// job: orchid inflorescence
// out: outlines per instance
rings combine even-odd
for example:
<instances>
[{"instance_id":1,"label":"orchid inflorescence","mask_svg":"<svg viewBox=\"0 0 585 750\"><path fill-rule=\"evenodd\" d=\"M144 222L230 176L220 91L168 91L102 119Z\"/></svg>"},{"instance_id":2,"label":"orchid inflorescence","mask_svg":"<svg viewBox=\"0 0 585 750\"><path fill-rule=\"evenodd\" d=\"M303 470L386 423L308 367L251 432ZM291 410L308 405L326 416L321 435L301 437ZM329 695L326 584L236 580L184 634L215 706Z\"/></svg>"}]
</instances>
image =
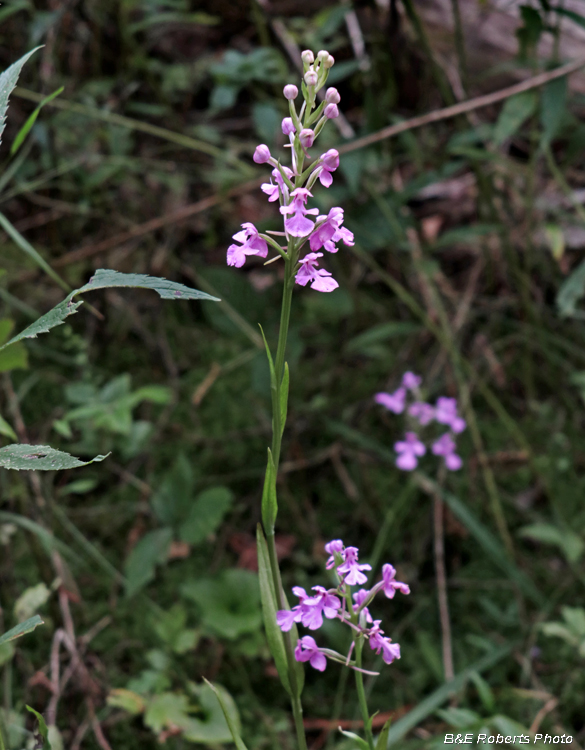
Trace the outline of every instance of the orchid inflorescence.
<instances>
[{"instance_id":1,"label":"orchid inflorescence","mask_svg":"<svg viewBox=\"0 0 585 750\"><path fill-rule=\"evenodd\" d=\"M291 151L291 169L272 156L267 144L259 144L252 157L257 164L269 163L273 168L271 181L260 186L270 202L280 201L280 212L284 217L284 232L259 233L251 222L242 223L242 229L232 237L238 244L230 244L227 253L227 265L242 267L248 254L267 258L269 245L279 254L268 263L281 257L293 263L296 283L305 287L309 282L315 291L330 292L339 286L330 272L318 266L324 253L318 251L323 249L330 253L337 253L336 243L343 241L345 245L354 245L354 235L343 226L344 212L340 207L332 207L327 215L319 215L318 208L307 208L308 199L313 197L311 191L317 180L327 189L333 182L332 173L339 167L339 152L335 149L329 149L306 167L304 161L311 162L310 150L328 120L339 116L338 105L340 96L336 88L327 88L323 102L316 106L316 94L325 84L335 59L324 49L315 57L309 49L302 53L304 73L302 84L303 103L298 114L294 102L299 93L297 86L289 84L284 87L284 97L288 100L290 116L282 119L282 133L288 137ZM286 238L287 247L280 246L270 235ZM308 239L310 251L301 259L300 254Z\"/></svg>"},{"instance_id":2,"label":"orchid inflorescence","mask_svg":"<svg viewBox=\"0 0 585 750\"><path fill-rule=\"evenodd\" d=\"M299 638L295 650L295 659L300 662L308 661L316 670L325 671L327 657L361 672L366 672L351 661L351 655L358 639L367 640L371 649L382 656L385 663L390 664L400 657L400 646L384 635L384 631L380 628L381 620L373 620L368 608L378 592L383 592L387 598L393 599L397 590L406 595L410 593L409 585L395 580L396 571L392 565L386 563L382 569L382 580L369 590L361 588L352 592L352 587L367 584L367 577L363 571L372 569L370 565L358 563L359 553L357 547L345 547L341 540L334 540L325 545L325 551L330 555L326 565L326 569L334 569L339 581L335 588L327 589L321 586L311 587L317 593L310 597L302 587L295 586L292 590L300 602L290 610L279 610L276 615L277 623L283 632L289 632L295 623L299 623L311 630L318 630L323 624L323 618L339 620L350 627L353 632L352 644L346 657L327 648L320 648L312 636L307 635Z\"/></svg>"},{"instance_id":3,"label":"orchid inflorescence","mask_svg":"<svg viewBox=\"0 0 585 750\"><path fill-rule=\"evenodd\" d=\"M392 393L379 392L375 396L376 402L395 414L400 414L405 411L409 418L424 428L434 422L446 426L450 429L434 440L431 445L431 450L434 455L443 457L445 466L448 470L455 471L461 468L463 461L455 451L456 447L454 436L466 430L466 422L458 413L458 407L456 398L439 397L434 406L424 401L420 389L422 378L411 372L405 372L400 387ZM425 455L427 448L414 430L410 430L405 433L404 439L395 443L394 448L398 455L396 462L397 467L408 472L417 467L419 458Z\"/></svg>"}]
</instances>

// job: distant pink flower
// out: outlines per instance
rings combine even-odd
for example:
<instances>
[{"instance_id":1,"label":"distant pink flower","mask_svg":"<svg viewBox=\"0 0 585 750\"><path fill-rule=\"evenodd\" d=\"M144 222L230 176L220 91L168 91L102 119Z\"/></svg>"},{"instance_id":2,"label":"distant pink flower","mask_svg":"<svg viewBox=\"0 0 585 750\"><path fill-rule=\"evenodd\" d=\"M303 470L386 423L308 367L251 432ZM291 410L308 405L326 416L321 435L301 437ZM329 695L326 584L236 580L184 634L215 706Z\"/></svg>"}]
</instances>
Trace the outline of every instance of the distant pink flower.
<instances>
[{"instance_id":1,"label":"distant pink flower","mask_svg":"<svg viewBox=\"0 0 585 750\"><path fill-rule=\"evenodd\" d=\"M313 290L324 292L331 292L339 286L337 282L332 278L332 274L324 269L318 269L318 258L324 255L321 253L308 253L300 262L300 267L295 277L296 284L303 286L310 282Z\"/></svg>"},{"instance_id":2,"label":"distant pink flower","mask_svg":"<svg viewBox=\"0 0 585 750\"><path fill-rule=\"evenodd\" d=\"M358 564L358 549L355 547L347 547L345 550L345 559L344 563L336 568L338 574L343 577L346 584L351 586L356 585L362 585L367 582L367 576L360 571L371 570L370 564Z\"/></svg>"},{"instance_id":3,"label":"distant pink flower","mask_svg":"<svg viewBox=\"0 0 585 750\"><path fill-rule=\"evenodd\" d=\"M239 267L243 266L248 255L257 255L261 257L266 257L268 253L268 249L266 241L261 238L256 228L252 223L247 222L241 225L243 230L233 235L233 239L243 244L240 245L232 244L228 247L227 254L227 264L231 266Z\"/></svg>"},{"instance_id":4,"label":"distant pink flower","mask_svg":"<svg viewBox=\"0 0 585 750\"><path fill-rule=\"evenodd\" d=\"M335 149L330 149L320 157L321 165L321 169L319 173L319 180L322 185L327 188L332 184L333 180L331 173L337 169L339 165L339 152Z\"/></svg>"},{"instance_id":5,"label":"distant pink flower","mask_svg":"<svg viewBox=\"0 0 585 750\"><path fill-rule=\"evenodd\" d=\"M415 402L408 407L408 414L416 418L422 426L429 424L435 418L435 409L430 404L423 402Z\"/></svg>"},{"instance_id":6,"label":"distant pink flower","mask_svg":"<svg viewBox=\"0 0 585 750\"><path fill-rule=\"evenodd\" d=\"M466 421L457 415L457 400L453 398L439 397L437 400L435 410L435 418L437 422L447 425L451 428L453 432L457 434L464 431L466 427Z\"/></svg>"},{"instance_id":7,"label":"distant pink flower","mask_svg":"<svg viewBox=\"0 0 585 750\"><path fill-rule=\"evenodd\" d=\"M313 215L318 214L318 209L307 209L306 204L308 197L313 195L305 188L297 188L290 193L293 200L289 205L281 206L280 211L283 215L288 216L293 214L292 218L285 218L284 224L286 232L290 235L296 237L307 237L313 230L315 225L311 220L306 218L307 214Z\"/></svg>"},{"instance_id":8,"label":"distant pink flower","mask_svg":"<svg viewBox=\"0 0 585 750\"><path fill-rule=\"evenodd\" d=\"M403 374L402 381L402 386L409 390L415 390L421 385L422 381L422 377L418 376L411 372L409 370Z\"/></svg>"},{"instance_id":9,"label":"distant pink flower","mask_svg":"<svg viewBox=\"0 0 585 750\"><path fill-rule=\"evenodd\" d=\"M426 452L426 447L419 439L416 433L412 432L407 432L404 441L399 441L395 443L394 448L399 455L396 461L397 467L403 470L408 471L415 469L418 464L418 457L423 456Z\"/></svg>"},{"instance_id":10,"label":"distant pink flower","mask_svg":"<svg viewBox=\"0 0 585 750\"><path fill-rule=\"evenodd\" d=\"M396 591L397 590L404 594L409 594L410 590L408 585L404 583L395 580L396 570L391 564L385 564L382 569L383 583L383 590L387 598L393 599Z\"/></svg>"},{"instance_id":11,"label":"distant pink flower","mask_svg":"<svg viewBox=\"0 0 585 750\"><path fill-rule=\"evenodd\" d=\"M454 471L459 470L462 466L462 459L455 453L456 445L453 439L449 433L446 433L432 444L432 451L434 455L443 456L447 469Z\"/></svg>"},{"instance_id":12,"label":"distant pink flower","mask_svg":"<svg viewBox=\"0 0 585 750\"><path fill-rule=\"evenodd\" d=\"M312 667L313 667L319 671L325 671L327 663L325 656L318 647L315 640L310 636L304 636L298 640L295 650L295 657L296 661L301 662L309 661Z\"/></svg>"},{"instance_id":13,"label":"distant pink flower","mask_svg":"<svg viewBox=\"0 0 585 750\"><path fill-rule=\"evenodd\" d=\"M375 395L375 401L389 410L396 414L399 414L403 412L405 407L406 391L404 387L402 387L397 389L394 393L390 393L380 392Z\"/></svg>"}]
</instances>

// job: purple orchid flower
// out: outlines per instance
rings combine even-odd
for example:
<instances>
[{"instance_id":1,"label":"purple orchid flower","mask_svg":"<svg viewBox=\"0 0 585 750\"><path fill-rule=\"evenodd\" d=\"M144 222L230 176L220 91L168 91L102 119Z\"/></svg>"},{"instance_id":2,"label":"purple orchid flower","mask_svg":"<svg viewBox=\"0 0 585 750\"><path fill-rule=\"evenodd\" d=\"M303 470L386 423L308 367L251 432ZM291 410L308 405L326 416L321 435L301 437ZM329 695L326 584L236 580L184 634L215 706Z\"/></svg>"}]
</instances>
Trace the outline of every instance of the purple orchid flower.
<instances>
[{"instance_id":1,"label":"purple orchid flower","mask_svg":"<svg viewBox=\"0 0 585 750\"><path fill-rule=\"evenodd\" d=\"M241 225L243 230L233 235L233 239L243 244L239 245L233 244L228 247L227 256L227 264L231 266L240 267L244 265L247 255L257 255L264 258L268 253L268 247L266 241L260 237L258 231L252 223L247 222Z\"/></svg>"},{"instance_id":2,"label":"purple orchid flower","mask_svg":"<svg viewBox=\"0 0 585 750\"><path fill-rule=\"evenodd\" d=\"M309 598L304 588L296 586L292 590L295 596L299 597L299 604L294 607L290 610L281 610L277 611L276 616L277 623L283 632L287 632L291 630L293 623L300 623L303 614L302 609L304 602Z\"/></svg>"},{"instance_id":3,"label":"purple orchid flower","mask_svg":"<svg viewBox=\"0 0 585 750\"><path fill-rule=\"evenodd\" d=\"M268 200L270 203L279 199L279 191L285 201L289 200L289 192L288 187L285 182L279 169L275 168L272 172L272 176L274 179L276 184L272 183L263 183L261 186L261 190L268 195ZM293 172L288 167L282 166L281 169L289 180L293 177Z\"/></svg>"},{"instance_id":4,"label":"purple orchid flower","mask_svg":"<svg viewBox=\"0 0 585 750\"><path fill-rule=\"evenodd\" d=\"M304 636L298 640L295 650L295 657L296 661L301 662L309 661L312 667L322 672L326 669L327 662L325 656L318 647L315 640L310 636Z\"/></svg>"},{"instance_id":5,"label":"purple orchid flower","mask_svg":"<svg viewBox=\"0 0 585 750\"><path fill-rule=\"evenodd\" d=\"M411 372L409 370L403 374L402 381L402 386L409 390L415 390L421 385L422 381L422 377L418 376Z\"/></svg>"},{"instance_id":6,"label":"purple orchid flower","mask_svg":"<svg viewBox=\"0 0 585 750\"><path fill-rule=\"evenodd\" d=\"M448 425L454 433L458 434L464 431L466 427L466 421L457 415L457 400L453 398L439 397L436 404L435 411L435 417L436 421L442 424Z\"/></svg>"},{"instance_id":7,"label":"purple orchid flower","mask_svg":"<svg viewBox=\"0 0 585 750\"><path fill-rule=\"evenodd\" d=\"M369 643L371 648L379 655L381 650L382 652L383 659L386 664L390 664L396 659L400 659L400 646L391 642L391 639L383 636L384 631L380 629L381 620L376 620L374 623L374 627L370 630Z\"/></svg>"},{"instance_id":8,"label":"purple orchid flower","mask_svg":"<svg viewBox=\"0 0 585 750\"><path fill-rule=\"evenodd\" d=\"M407 584L395 580L396 570L391 564L384 564L382 569L383 583L383 590L387 598L391 599L394 598L396 590L397 590L404 594L410 594L410 589Z\"/></svg>"},{"instance_id":9,"label":"purple orchid flower","mask_svg":"<svg viewBox=\"0 0 585 750\"><path fill-rule=\"evenodd\" d=\"M319 173L319 180L322 185L327 188L333 183L332 173L339 167L339 152L335 149L330 149L320 157L321 165L321 169Z\"/></svg>"},{"instance_id":10,"label":"purple orchid flower","mask_svg":"<svg viewBox=\"0 0 585 750\"><path fill-rule=\"evenodd\" d=\"M396 461L397 467L403 470L408 471L415 469L418 464L418 457L423 456L426 452L426 447L419 439L416 433L412 432L406 432L404 441L399 441L395 443L394 448L399 455Z\"/></svg>"},{"instance_id":11,"label":"purple orchid flower","mask_svg":"<svg viewBox=\"0 0 585 750\"><path fill-rule=\"evenodd\" d=\"M405 407L406 391L404 387L400 387L393 394L382 392L375 394L375 401L389 410L396 414L399 414L403 412Z\"/></svg>"},{"instance_id":12,"label":"purple orchid flower","mask_svg":"<svg viewBox=\"0 0 585 750\"><path fill-rule=\"evenodd\" d=\"M332 274L324 269L317 269L318 263L318 258L324 255L321 253L308 253L300 262L300 267L295 277L296 284L304 286L311 281L312 289L323 292L331 292L339 286L337 282L332 278Z\"/></svg>"},{"instance_id":13,"label":"purple orchid flower","mask_svg":"<svg viewBox=\"0 0 585 750\"><path fill-rule=\"evenodd\" d=\"M290 204L280 208L280 212L286 216L293 214L292 218L286 218L284 222L285 229L288 234L294 237L307 237L313 230L315 225L310 219L305 218L309 214L314 215L318 214L318 209L307 209L306 204L308 197L313 195L305 188L297 188L290 193L293 200Z\"/></svg>"},{"instance_id":14,"label":"purple orchid flower","mask_svg":"<svg viewBox=\"0 0 585 750\"><path fill-rule=\"evenodd\" d=\"M350 246L354 244L354 234L342 226L344 218L344 212L342 208L338 207L333 207L329 212L327 216L321 215L317 217L317 223L315 231L311 234L310 241L310 247L313 252L323 247L329 252L335 253L337 250L335 243L341 240L347 245Z\"/></svg>"},{"instance_id":15,"label":"purple orchid flower","mask_svg":"<svg viewBox=\"0 0 585 750\"><path fill-rule=\"evenodd\" d=\"M301 605L301 623L309 629L315 630L321 627L323 623L323 614L328 619L332 619L336 617L341 606L341 602L339 598L334 595L329 593L326 589L320 586L313 586L313 590L318 592L316 596L306 598Z\"/></svg>"},{"instance_id":16,"label":"purple orchid flower","mask_svg":"<svg viewBox=\"0 0 585 750\"><path fill-rule=\"evenodd\" d=\"M424 426L432 422L435 417L435 410L433 406L425 402L413 402L408 408L408 414L416 418L421 425Z\"/></svg>"},{"instance_id":17,"label":"purple orchid flower","mask_svg":"<svg viewBox=\"0 0 585 750\"><path fill-rule=\"evenodd\" d=\"M432 451L434 455L443 456L445 462L446 468L452 471L456 471L460 469L463 463L461 457L455 453L456 446L455 442L449 433L446 433L432 444Z\"/></svg>"},{"instance_id":18,"label":"purple orchid flower","mask_svg":"<svg viewBox=\"0 0 585 750\"><path fill-rule=\"evenodd\" d=\"M345 559L344 563L336 568L337 573L344 578L344 582L348 585L362 585L367 582L367 576L360 571L367 570L371 570L370 564L358 564L358 556L359 550L355 547L345 547Z\"/></svg>"},{"instance_id":19,"label":"purple orchid flower","mask_svg":"<svg viewBox=\"0 0 585 750\"><path fill-rule=\"evenodd\" d=\"M334 567L336 563L335 554L342 555L343 557L344 545L343 540L333 540L326 544L324 548L326 552L330 555L326 563L326 569L330 569Z\"/></svg>"}]
</instances>

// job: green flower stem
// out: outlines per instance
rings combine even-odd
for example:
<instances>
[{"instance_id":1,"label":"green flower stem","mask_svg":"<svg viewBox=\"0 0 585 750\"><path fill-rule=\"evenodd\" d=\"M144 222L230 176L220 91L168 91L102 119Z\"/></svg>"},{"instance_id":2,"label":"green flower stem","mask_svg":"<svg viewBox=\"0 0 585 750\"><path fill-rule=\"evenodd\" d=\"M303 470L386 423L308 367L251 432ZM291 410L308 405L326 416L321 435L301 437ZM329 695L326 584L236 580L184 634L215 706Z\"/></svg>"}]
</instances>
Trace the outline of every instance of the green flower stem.
<instances>
[{"instance_id":1,"label":"green flower stem","mask_svg":"<svg viewBox=\"0 0 585 750\"><path fill-rule=\"evenodd\" d=\"M367 742L371 750L375 750L374 742L367 703L363 680L363 675L360 671L354 670L355 673L356 687L360 709L364 723L364 729ZM364 639L362 637L356 640L355 653L356 666L360 669L362 668L362 652L364 644Z\"/></svg>"}]
</instances>

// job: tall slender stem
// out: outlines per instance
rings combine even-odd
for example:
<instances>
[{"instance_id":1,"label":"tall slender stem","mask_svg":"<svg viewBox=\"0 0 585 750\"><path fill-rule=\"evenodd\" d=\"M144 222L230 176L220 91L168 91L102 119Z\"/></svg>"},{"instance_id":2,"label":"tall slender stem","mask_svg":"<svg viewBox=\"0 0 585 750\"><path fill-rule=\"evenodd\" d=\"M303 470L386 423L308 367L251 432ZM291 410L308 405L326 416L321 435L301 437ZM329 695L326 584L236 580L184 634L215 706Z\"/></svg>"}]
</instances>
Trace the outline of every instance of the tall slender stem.
<instances>
[{"instance_id":1,"label":"tall slender stem","mask_svg":"<svg viewBox=\"0 0 585 750\"><path fill-rule=\"evenodd\" d=\"M365 692L362 672L355 670L356 687L360 709L364 723L364 729L367 742L371 750L375 749L374 741ZM355 655L356 665L360 670L362 666L362 653L364 642L363 638L359 638L356 643L355 650Z\"/></svg>"}]
</instances>

